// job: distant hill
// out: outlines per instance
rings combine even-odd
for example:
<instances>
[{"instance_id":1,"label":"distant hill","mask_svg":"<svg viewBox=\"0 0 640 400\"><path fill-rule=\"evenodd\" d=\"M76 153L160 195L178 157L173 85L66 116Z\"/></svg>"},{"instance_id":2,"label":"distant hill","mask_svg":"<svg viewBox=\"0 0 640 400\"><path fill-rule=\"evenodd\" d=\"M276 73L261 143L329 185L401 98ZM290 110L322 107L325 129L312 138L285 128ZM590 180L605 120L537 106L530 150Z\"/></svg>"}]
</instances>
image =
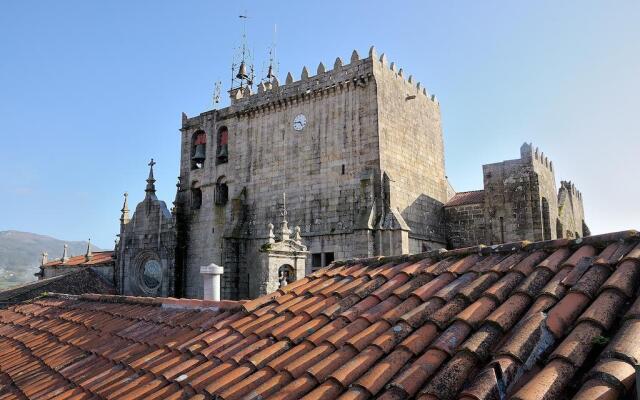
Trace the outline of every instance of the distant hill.
<instances>
[{"instance_id":1,"label":"distant hill","mask_svg":"<svg viewBox=\"0 0 640 400\"><path fill-rule=\"evenodd\" d=\"M34 273L37 272L41 261L41 253L44 251L48 253L49 260L51 260L62 257L64 243L69 244L69 251L70 255L78 255L86 253L87 241L67 241L61 240L48 236L25 232L15 231L0 231L0 290L7 287L35 280ZM97 247L92 245L92 250L97 251L102 250Z\"/></svg>"}]
</instances>

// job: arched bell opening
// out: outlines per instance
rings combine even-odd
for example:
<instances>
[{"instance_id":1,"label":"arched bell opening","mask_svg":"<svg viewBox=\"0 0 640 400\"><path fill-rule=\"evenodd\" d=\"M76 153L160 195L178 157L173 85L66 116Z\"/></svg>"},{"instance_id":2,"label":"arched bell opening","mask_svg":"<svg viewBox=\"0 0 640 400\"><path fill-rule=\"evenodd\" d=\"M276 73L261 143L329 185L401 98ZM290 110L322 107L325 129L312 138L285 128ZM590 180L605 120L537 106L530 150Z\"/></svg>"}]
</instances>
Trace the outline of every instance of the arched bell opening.
<instances>
[{"instance_id":1,"label":"arched bell opening","mask_svg":"<svg viewBox=\"0 0 640 400\"><path fill-rule=\"evenodd\" d=\"M217 133L216 160L216 164L227 163L229 154L228 151L228 130L226 126L223 126L218 129Z\"/></svg>"},{"instance_id":2,"label":"arched bell opening","mask_svg":"<svg viewBox=\"0 0 640 400\"><path fill-rule=\"evenodd\" d=\"M199 169L203 168L206 158L206 147L207 137L205 132L201 130L197 130L192 136L191 147L191 169Z\"/></svg>"},{"instance_id":3,"label":"arched bell opening","mask_svg":"<svg viewBox=\"0 0 640 400\"><path fill-rule=\"evenodd\" d=\"M279 286L281 288L295 281L295 275L294 270L292 266L288 264L283 264L285 265L280 266L278 270L278 274Z\"/></svg>"}]
</instances>

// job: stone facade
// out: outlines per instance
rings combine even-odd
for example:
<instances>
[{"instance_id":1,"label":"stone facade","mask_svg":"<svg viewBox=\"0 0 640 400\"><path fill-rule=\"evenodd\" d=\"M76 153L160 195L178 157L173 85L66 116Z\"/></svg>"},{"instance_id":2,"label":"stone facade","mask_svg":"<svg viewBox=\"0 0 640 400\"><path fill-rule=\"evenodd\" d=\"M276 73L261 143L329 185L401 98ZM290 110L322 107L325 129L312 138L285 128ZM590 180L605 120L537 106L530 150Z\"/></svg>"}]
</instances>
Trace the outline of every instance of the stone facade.
<instances>
[{"instance_id":1,"label":"stone facade","mask_svg":"<svg viewBox=\"0 0 640 400\"><path fill-rule=\"evenodd\" d=\"M180 293L189 297L200 297L202 289L199 268L212 262L224 266L223 298L245 298L251 291L251 276L257 276L258 250L267 238L266 225L277 217L279 200L285 191L289 200L289 222L301 226L301 235L308 247L307 273L321 260L416 252L445 246L442 205L447 201L447 184L444 172L444 149L438 101L410 77L406 79L394 64L388 65L385 56L377 57L374 49L362 60L355 51L348 65L337 59L332 71L319 66L316 76L309 76L306 67L298 82L290 76L282 87L277 80L259 86L257 94L246 89L232 91L232 103L230 107L205 112L193 118L183 116L181 148L180 185L176 198L179 249L178 266L185 274ZM206 146L203 163L193 163L198 144ZM301 131L294 128L296 117L307 120Z\"/></svg>"},{"instance_id":2,"label":"stone facade","mask_svg":"<svg viewBox=\"0 0 640 400\"><path fill-rule=\"evenodd\" d=\"M151 160L149 177L147 181L146 194L144 200L137 205L133 217L129 219L129 212L125 193L125 202L122 210L119 240L115 250L117 259L115 277L115 285L119 294L142 296L171 296L175 294L175 283L178 276L175 269L176 238L175 219L167 208L165 202L158 200L155 194L155 180L153 176L153 160Z\"/></svg>"},{"instance_id":3,"label":"stone facade","mask_svg":"<svg viewBox=\"0 0 640 400\"><path fill-rule=\"evenodd\" d=\"M145 198L130 221L126 205L122 211L116 285L121 293L201 298L203 294L201 267L213 264L224 267L221 295L225 299L252 298L276 289L283 277L281 266L290 266L286 276L298 278L334 260L381 255L417 253L433 249L523 240L544 240L567 234L584 235L582 198L572 185L562 188L558 197L552 163L529 144L522 147L521 158L483 166L484 188L473 195L455 194L445 175L444 147L439 102L424 87L371 48L368 57L362 59L354 50L348 65L338 58L330 71L321 63L313 77L305 66L298 81L289 73L283 86L276 78L262 81L254 94L250 85L230 89L231 105L205 112L191 118L182 114L180 175L172 214L155 196L152 173ZM291 226L300 226L296 240L274 243L268 224L279 219L287 194L287 218ZM154 291L145 286L145 267L151 261L151 282L162 282Z\"/></svg>"},{"instance_id":4,"label":"stone facade","mask_svg":"<svg viewBox=\"0 0 640 400\"><path fill-rule=\"evenodd\" d=\"M530 144L524 143L520 151L520 158L483 166L484 188L481 196L476 196L469 201L457 201L457 196L445 205L446 224L448 233L449 247L463 247L478 244L488 244L503 243L521 240L539 241L567 237L580 237L589 232L584 221L582 197L573 184L562 182L560 190L556 190L553 165L544 154Z\"/></svg>"},{"instance_id":5,"label":"stone facade","mask_svg":"<svg viewBox=\"0 0 640 400\"><path fill-rule=\"evenodd\" d=\"M485 221L485 213L484 202L475 202L456 205L446 206L444 209L448 228L447 235L450 248L464 247L472 243L489 243L486 241L487 235L487 227Z\"/></svg>"},{"instance_id":6,"label":"stone facade","mask_svg":"<svg viewBox=\"0 0 640 400\"><path fill-rule=\"evenodd\" d=\"M584 211L581 192L576 189L573 183L566 181L561 181L561 186L558 195L558 219L556 222L556 232L557 237L577 238L577 237L590 235L589 230L585 223Z\"/></svg>"}]
</instances>

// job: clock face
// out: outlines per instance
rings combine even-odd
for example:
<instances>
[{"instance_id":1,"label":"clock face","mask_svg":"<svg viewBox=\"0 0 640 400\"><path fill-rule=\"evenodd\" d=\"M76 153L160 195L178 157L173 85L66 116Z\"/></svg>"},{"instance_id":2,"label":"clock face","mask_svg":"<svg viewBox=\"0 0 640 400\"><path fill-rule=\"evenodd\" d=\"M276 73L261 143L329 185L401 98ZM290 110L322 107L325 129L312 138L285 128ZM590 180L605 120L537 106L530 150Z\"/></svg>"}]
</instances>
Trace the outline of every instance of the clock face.
<instances>
[{"instance_id":1,"label":"clock face","mask_svg":"<svg viewBox=\"0 0 640 400\"><path fill-rule=\"evenodd\" d=\"M307 119L305 115L303 114L299 114L294 118L293 122L293 126L294 130L298 131L302 131L305 127L307 123Z\"/></svg>"}]
</instances>

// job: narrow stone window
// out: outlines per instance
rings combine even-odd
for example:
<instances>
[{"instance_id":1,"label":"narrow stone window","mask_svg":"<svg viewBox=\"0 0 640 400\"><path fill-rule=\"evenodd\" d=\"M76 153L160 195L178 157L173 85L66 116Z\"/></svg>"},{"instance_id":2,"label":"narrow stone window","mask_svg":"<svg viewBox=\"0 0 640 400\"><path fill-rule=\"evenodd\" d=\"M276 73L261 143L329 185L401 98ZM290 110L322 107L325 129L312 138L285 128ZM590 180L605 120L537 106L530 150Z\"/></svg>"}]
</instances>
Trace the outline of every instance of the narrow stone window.
<instances>
[{"instance_id":1,"label":"narrow stone window","mask_svg":"<svg viewBox=\"0 0 640 400\"><path fill-rule=\"evenodd\" d=\"M201 169L204 165L206 158L206 147L207 137L205 131L199 130L193 134L191 144L191 169Z\"/></svg>"},{"instance_id":2,"label":"narrow stone window","mask_svg":"<svg viewBox=\"0 0 640 400\"><path fill-rule=\"evenodd\" d=\"M228 130L225 125L218 130L217 137L216 163L217 164L228 163Z\"/></svg>"},{"instance_id":3,"label":"narrow stone window","mask_svg":"<svg viewBox=\"0 0 640 400\"><path fill-rule=\"evenodd\" d=\"M543 239L546 240L551 240L552 236L551 231L550 212L549 205L547 199L543 197L542 200L542 205Z\"/></svg>"},{"instance_id":4,"label":"narrow stone window","mask_svg":"<svg viewBox=\"0 0 640 400\"><path fill-rule=\"evenodd\" d=\"M314 271L322 267L321 262L322 264L322 253L313 253L312 256L312 271Z\"/></svg>"},{"instance_id":5,"label":"narrow stone window","mask_svg":"<svg viewBox=\"0 0 640 400\"><path fill-rule=\"evenodd\" d=\"M227 184L223 182L218 182L220 183L216 183L214 197L214 204L220 206L221 206L225 205L228 201L228 188Z\"/></svg>"},{"instance_id":6,"label":"narrow stone window","mask_svg":"<svg viewBox=\"0 0 640 400\"><path fill-rule=\"evenodd\" d=\"M505 242L504 227L504 218L502 217L500 217L500 231L501 243L503 243Z\"/></svg>"},{"instance_id":7,"label":"narrow stone window","mask_svg":"<svg viewBox=\"0 0 640 400\"><path fill-rule=\"evenodd\" d=\"M346 165L342 164L341 173L343 175L345 175L345 166Z\"/></svg>"},{"instance_id":8,"label":"narrow stone window","mask_svg":"<svg viewBox=\"0 0 640 400\"><path fill-rule=\"evenodd\" d=\"M191 199L192 209L196 210L201 208L202 202L202 192L200 188L195 188L195 187L191 189Z\"/></svg>"}]
</instances>

